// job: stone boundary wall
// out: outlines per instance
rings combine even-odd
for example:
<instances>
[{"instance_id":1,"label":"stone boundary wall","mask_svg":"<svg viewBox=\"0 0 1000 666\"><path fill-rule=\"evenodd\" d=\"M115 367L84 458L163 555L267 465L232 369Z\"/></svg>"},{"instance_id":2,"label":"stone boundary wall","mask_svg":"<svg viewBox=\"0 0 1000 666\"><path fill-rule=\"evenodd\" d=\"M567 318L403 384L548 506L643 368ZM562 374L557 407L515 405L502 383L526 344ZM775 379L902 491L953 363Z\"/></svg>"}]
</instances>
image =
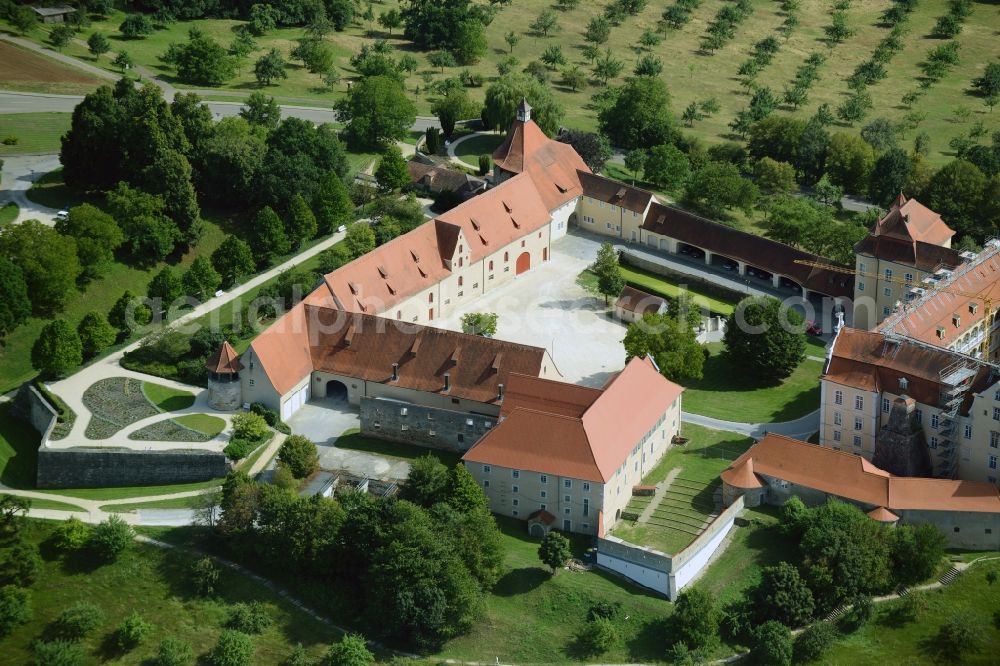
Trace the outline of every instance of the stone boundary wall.
<instances>
[{"instance_id":1,"label":"stone boundary wall","mask_svg":"<svg viewBox=\"0 0 1000 666\"><path fill-rule=\"evenodd\" d=\"M669 267L650 261L630 253L627 248L623 248L620 253L621 263L642 269L655 274L670 278L681 284L696 284L700 290L709 295L725 300L730 300L736 302L745 297L745 293L723 287L704 278L674 270Z\"/></svg>"},{"instance_id":2,"label":"stone boundary wall","mask_svg":"<svg viewBox=\"0 0 1000 666\"><path fill-rule=\"evenodd\" d=\"M491 429L497 425L497 417L421 405L385 398L365 397L360 399L360 427L362 435L374 438L463 453L470 448Z\"/></svg>"},{"instance_id":3,"label":"stone boundary wall","mask_svg":"<svg viewBox=\"0 0 1000 666\"><path fill-rule=\"evenodd\" d=\"M50 449L42 446L38 453L37 488L113 487L148 485L165 485L205 481L223 477L230 471L231 467L224 454L198 450L144 451L121 449L80 447L67 449Z\"/></svg>"},{"instance_id":4,"label":"stone boundary wall","mask_svg":"<svg viewBox=\"0 0 1000 666\"><path fill-rule=\"evenodd\" d=\"M630 543L609 535L598 538L597 565L620 574L632 581L662 594L673 601L677 594L701 572L734 526L736 517L744 508L743 502L740 498L722 512L695 540L679 553L669 555L654 549Z\"/></svg>"},{"instance_id":5,"label":"stone boundary wall","mask_svg":"<svg viewBox=\"0 0 1000 666\"><path fill-rule=\"evenodd\" d=\"M45 444L49 439L51 432L58 420L58 412L30 382L25 382L18 390L12 406L11 415L30 423L41 436L41 446Z\"/></svg>"}]
</instances>

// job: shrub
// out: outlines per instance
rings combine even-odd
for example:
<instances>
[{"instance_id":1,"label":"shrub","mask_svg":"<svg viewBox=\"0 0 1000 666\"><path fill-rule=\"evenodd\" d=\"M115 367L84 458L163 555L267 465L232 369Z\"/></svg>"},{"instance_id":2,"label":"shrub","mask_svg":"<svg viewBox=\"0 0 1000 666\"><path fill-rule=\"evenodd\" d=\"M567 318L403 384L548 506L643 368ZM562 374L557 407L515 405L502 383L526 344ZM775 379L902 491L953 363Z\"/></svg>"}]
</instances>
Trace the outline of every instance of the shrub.
<instances>
[{"instance_id":1,"label":"shrub","mask_svg":"<svg viewBox=\"0 0 1000 666\"><path fill-rule=\"evenodd\" d=\"M791 666L793 654L793 645L790 629L778 622L771 620L756 628L753 633L753 644L751 648L750 655L752 662L761 666Z\"/></svg>"},{"instance_id":2,"label":"shrub","mask_svg":"<svg viewBox=\"0 0 1000 666\"><path fill-rule=\"evenodd\" d=\"M283 666L314 666L315 662L309 657L304 647L299 642L295 647L288 657L283 661Z\"/></svg>"},{"instance_id":3,"label":"shrub","mask_svg":"<svg viewBox=\"0 0 1000 666\"><path fill-rule=\"evenodd\" d=\"M298 435L293 435L286 438L281 447L278 456L279 461L286 465L295 478L304 478L314 473L319 468L319 459L316 445L304 436Z\"/></svg>"},{"instance_id":4,"label":"shrub","mask_svg":"<svg viewBox=\"0 0 1000 666\"><path fill-rule=\"evenodd\" d=\"M156 656L153 660L156 666L188 666L191 662L193 658L192 648L188 643L173 636L167 636L161 642Z\"/></svg>"},{"instance_id":5,"label":"shrub","mask_svg":"<svg viewBox=\"0 0 1000 666\"><path fill-rule=\"evenodd\" d=\"M244 459L254 451L257 447L261 445L261 441L233 438L223 451L227 458L233 461L238 461Z\"/></svg>"},{"instance_id":6,"label":"shrub","mask_svg":"<svg viewBox=\"0 0 1000 666\"><path fill-rule=\"evenodd\" d=\"M122 621L117 628L115 635L116 641L120 649L125 650L133 649L139 645L149 633L152 629L152 625L148 622L137 612L134 611Z\"/></svg>"},{"instance_id":7,"label":"shrub","mask_svg":"<svg viewBox=\"0 0 1000 666\"><path fill-rule=\"evenodd\" d=\"M263 417L268 426L275 427L280 421L278 411L268 408L264 403L256 402L250 405L250 412L259 415Z\"/></svg>"},{"instance_id":8,"label":"shrub","mask_svg":"<svg viewBox=\"0 0 1000 666\"><path fill-rule=\"evenodd\" d=\"M620 639L618 631L613 622L607 618L597 617L587 623L577 638L581 651L590 656L601 655L613 647Z\"/></svg>"},{"instance_id":9,"label":"shrub","mask_svg":"<svg viewBox=\"0 0 1000 666\"><path fill-rule=\"evenodd\" d=\"M479 156L478 161L478 172L480 176L483 176L490 172L491 166L491 156L484 154Z\"/></svg>"},{"instance_id":10,"label":"shrub","mask_svg":"<svg viewBox=\"0 0 1000 666\"><path fill-rule=\"evenodd\" d=\"M102 610L94 604L84 601L79 601L62 611L53 622L55 633L61 638L68 640L81 640L104 621L104 615Z\"/></svg>"},{"instance_id":11,"label":"shrub","mask_svg":"<svg viewBox=\"0 0 1000 666\"><path fill-rule=\"evenodd\" d=\"M90 539L91 535L91 528L88 524L84 523L75 517L72 517L64 521L55 529L51 538L51 544L59 551L65 553L76 551L85 547Z\"/></svg>"},{"instance_id":12,"label":"shrub","mask_svg":"<svg viewBox=\"0 0 1000 666\"><path fill-rule=\"evenodd\" d=\"M813 661L819 659L838 635L836 628L831 623L822 621L812 625L803 631L794 641L793 651L795 662L799 663Z\"/></svg>"},{"instance_id":13,"label":"shrub","mask_svg":"<svg viewBox=\"0 0 1000 666\"><path fill-rule=\"evenodd\" d=\"M6 636L18 625L28 622L32 616L30 603L31 595L29 591L20 587L12 585L6 585L0 589L0 637Z\"/></svg>"},{"instance_id":14,"label":"shrub","mask_svg":"<svg viewBox=\"0 0 1000 666\"><path fill-rule=\"evenodd\" d=\"M232 419L233 431L233 439L239 439L262 440L269 433L267 421L261 415L251 412L247 412L234 415Z\"/></svg>"},{"instance_id":15,"label":"shrub","mask_svg":"<svg viewBox=\"0 0 1000 666\"><path fill-rule=\"evenodd\" d=\"M106 561L113 561L132 544L134 537L134 530L119 516L112 516L94 527L91 533L90 547L97 555Z\"/></svg>"},{"instance_id":16,"label":"shrub","mask_svg":"<svg viewBox=\"0 0 1000 666\"><path fill-rule=\"evenodd\" d=\"M374 662L374 655L368 650L365 639L357 634L347 634L329 648L321 662L321 666L368 666Z\"/></svg>"},{"instance_id":17,"label":"shrub","mask_svg":"<svg viewBox=\"0 0 1000 666\"><path fill-rule=\"evenodd\" d=\"M617 620L620 616L622 612L622 606L621 602L607 602L601 601L592 605L588 610L588 621L592 621L598 618L603 618L611 620Z\"/></svg>"},{"instance_id":18,"label":"shrub","mask_svg":"<svg viewBox=\"0 0 1000 666\"><path fill-rule=\"evenodd\" d=\"M238 631L230 629L225 629L221 633L217 643L210 654L209 660L213 666L247 666L252 663L255 647L251 637Z\"/></svg>"},{"instance_id":19,"label":"shrub","mask_svg":"<svg viewBox=\"0 0 1000 666\"><path fill-rule=\"evenodd\" d=\"M86 663L86 656L82 646L78 644L60 640L53 641L39 641L34 644L35 666L81 666Z\"/></svg>"},{"instance_id":20,"label":"shrub","mask_svg":"<svg viewBox=\"0 0 1000 666\"><path fill-rule=\"evenodd\" d=\"M688 648L697 649L707 646L714 640L718 632L718 618L711 595L699 587L693 587L681 592L677 599L672 619L677 636Z\"/></svg>"},{"instance_id":21,"label":"shrub","mask_svg":"<svg viewBox=\"0 0 1000 666\"><path fill-rule=\"evenodd\" d=\"M227 626L245 634L259 634L272 624L272 619L266 608L261 602L255 601L247 603L238 603L234 606Z\"/></svg>"},{"instance_id":22,"label":"shrub","mask_svg":"<svg viewBox=\"0 0 1000 666\"><path fill-rule=\"evenodd\" d=\"M22 542L18 542L11 548L6 551L0 565L0 584L12 584L22 587L28 587L34 583L42 568L42 561L36 545Z\"/></svg>"},{"instance_id":23,"label":"shrub","mask_svg":"<svg viewBox=\"0 0 1000 666\"><path fill-rule=\"evenodd\" d=\"M206 556L196 561L191 567L191 575L193 584L197 593L202 596L207 596L212 595L220 578L220 571L211 558Z\"/></svg>"}]
</instances>

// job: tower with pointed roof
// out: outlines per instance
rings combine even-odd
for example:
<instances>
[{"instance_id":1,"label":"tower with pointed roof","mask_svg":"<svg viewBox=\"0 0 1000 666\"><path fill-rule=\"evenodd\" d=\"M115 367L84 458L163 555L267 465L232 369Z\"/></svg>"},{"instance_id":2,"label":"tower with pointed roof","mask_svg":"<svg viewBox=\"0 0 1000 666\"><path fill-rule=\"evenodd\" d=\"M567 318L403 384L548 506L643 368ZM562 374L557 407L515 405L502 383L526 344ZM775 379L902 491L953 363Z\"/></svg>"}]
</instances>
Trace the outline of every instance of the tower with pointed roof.
<instances>
[{"instance_id":1,"label":"tower with pointed roof","mask_svg":"<svg viewBox=\"0 0 1000 666\"><path fill-rule=\"evenodd\" d=\"M222 411L230 411L238 409L242 403L242 393L239 373L243 368L237 352L228 341L223 341L218 350L207 359L205 367L208 373L208 379L209 405L214 409Z\"/></svg>"}]
</instances>

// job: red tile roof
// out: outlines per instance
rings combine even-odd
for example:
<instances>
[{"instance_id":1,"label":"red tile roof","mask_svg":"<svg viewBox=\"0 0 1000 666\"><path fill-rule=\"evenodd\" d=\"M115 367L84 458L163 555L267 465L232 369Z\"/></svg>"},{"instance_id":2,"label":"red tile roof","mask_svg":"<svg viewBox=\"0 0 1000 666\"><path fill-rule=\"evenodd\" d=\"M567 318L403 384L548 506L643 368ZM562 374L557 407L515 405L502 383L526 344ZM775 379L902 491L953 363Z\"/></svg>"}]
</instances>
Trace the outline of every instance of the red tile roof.
<instances>
[{"instance_id":1,"label":"red tile roof","mask_svg":"<svg viewBox=\"0 0 1000 666\"><path fill-rule=\"evenodd\" d=\"M899 516L889 511L884 506L879 506L867 512L867 515L878 522L890 523L894 523L899 520Z\"/></svg>"},{"instance_id":2,"label":"red tile roof","mask_svg":"<svg viewBox=\"0 0 1000 666\"><path fill-rule=\"evenodd\" d=\"M238 354L228 341L223 341L219 349L206 360L206 369L217 374L234 374L240 371L243 367L238 358Z\"/></svg>"},{"instance_id":3,"label":"red tile roof","mask_svg":"<svg viewBox=\"0 0 1000 666\"><path fill-rule=\"evenodd\" d=\"M943 221L940 216L913 199L908 200L901 193L884 217L876 222L867 236L855 245L855 252L884 260L913 266L921 271L932 272L943 266L950 267L957 266L961 261L958 251L945 246L955 233Z\"/></svg>"},{"instance_id":4,"label":"red tile roof","mask_svg":"<svg viewBox=\"0 0 1000 666\"><path fill-rule=\"evenodd\" d=\"M485 403L496 403L499 383L506 384L511 373L536 376L541 373L545 349L372 316L305 304L300 304L254 340L250 349L279 393L284 394L313 371L322 371ZM392 363L398 363L397 381L392 381ZM450 390L444 392L445 374L449 376Z\"/></svg>"},{"instance_id":5,"label":"red tile roof","mask_svg":"<svg viewBox=\"0 0 1000 666\"><path fill-rule=\"evenodd\" d=\"M667 301L663 297L656 296L630 286L625 286L615 304L615 307L641 315L658 313L661 309L667 305Z\"/></svg>"},{"instance_id":6,"label":"red tile roof","mask_svg":"<svg viewBox=\"0 0 1000 666\"><path fill-rule=\"evenodd\" d=\"M480 440L462 459L467 461L604 483L611 479L634 447L679 397L684 388L665 379L648 359L634 358L598 395L569 384L514 377L515 394L508 394L502 413L507 413L500 424Z\"/></svg>"},{"instance_id":7,"label":"red tile roof","mask_svg":"<svg viewBox=\"0 0 1000 666\"><path fill-rule=\"evenodd\" d=\"M751 461L754 473L771 477L847 499L897 512L903 510L960 511L1000 513L1000 493L992 483L894 476L877 468L859 456L811 444L780 435L768 434L733 463L721 476L725 482Z\"/></svg>"},{"instance_id":8,"label":"red tile roof","mask_svg":"<svg viewBox=\"0 0 1000 666\"><path fill-rule=\"evenodd\" d=\"M655 196L650 192L597 174L581 171L578 175L585 196L621 207L640 214L644 213Z\"/></svg>"},{"instance_id":9,"label":"red tile roof","mask_svg":"<svg viewBox=\"0 0 1000 666\"><path fill-rule=\"evenodd\" d=\"M724 482L734 487L741 489L751 489L763 487L763 484L754 472L753 458L746 460L738 466L723 471L720 476Z\"/></svg>"}]
</instances>

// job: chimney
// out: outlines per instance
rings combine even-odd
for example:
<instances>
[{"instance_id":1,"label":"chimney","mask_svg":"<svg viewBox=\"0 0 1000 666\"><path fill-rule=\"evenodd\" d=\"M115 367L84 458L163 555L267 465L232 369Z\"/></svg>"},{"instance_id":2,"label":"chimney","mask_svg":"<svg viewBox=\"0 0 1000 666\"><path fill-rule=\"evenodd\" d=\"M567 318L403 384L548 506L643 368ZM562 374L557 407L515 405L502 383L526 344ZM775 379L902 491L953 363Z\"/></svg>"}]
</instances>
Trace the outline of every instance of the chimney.
<instances>
[{"instance_id":1,"label":"chimney","mask_svg":"<svg viewBox=\"0 0 1000 666\"><path fill-rule=\"evenodd\" d=\"M502 402L504 398L504 383L498 383L497 390L497 401Z\"/></svg>"},{"instance_id":2,"label":"chimney","mask_svg":"<svg viewBox=\"0 0 1000 666\"><path fill-rule=\"evenodd\" d=\"M450 389L450 373L445 373L444 376L444 386L443 391L447 393Z\"/></svg>"},{"instance_id":3,"label":"chimney","mask_svg":"<svg viewBox=\"0 0 1000 666\"><path fill-rule=\"evenodd\" d=\"M398 381L398 371L399 363L392 363L392 372L391 381L395 382Z\"/></svg>"}]
</instances>

